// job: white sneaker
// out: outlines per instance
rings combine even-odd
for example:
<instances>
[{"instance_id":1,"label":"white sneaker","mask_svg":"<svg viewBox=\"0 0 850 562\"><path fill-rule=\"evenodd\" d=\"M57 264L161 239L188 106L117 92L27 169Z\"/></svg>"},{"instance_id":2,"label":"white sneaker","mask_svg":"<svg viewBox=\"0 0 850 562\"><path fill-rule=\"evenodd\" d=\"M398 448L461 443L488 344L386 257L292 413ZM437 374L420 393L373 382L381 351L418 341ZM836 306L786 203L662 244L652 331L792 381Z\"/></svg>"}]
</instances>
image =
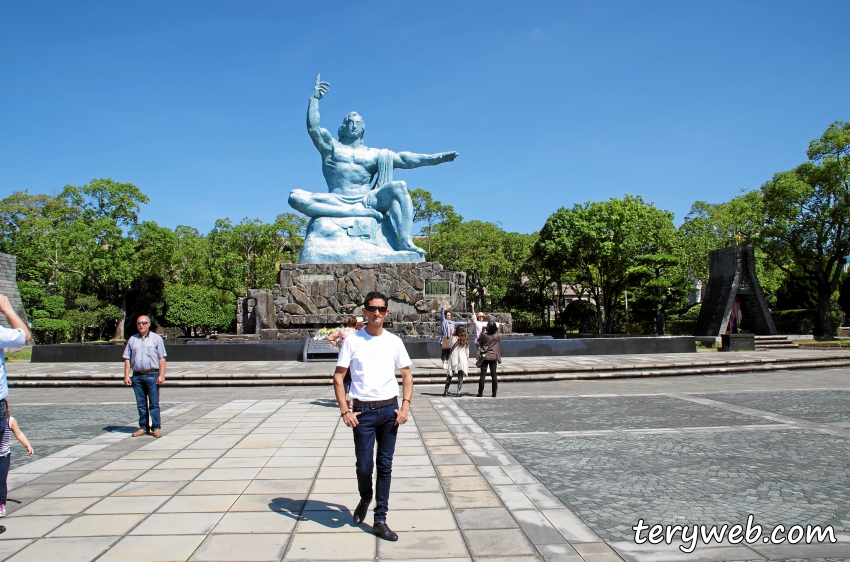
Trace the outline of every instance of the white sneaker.
<instances>
[{"instance_id":1,"label":"white sneaker","mask_svg":"<svg viewBox=\"0 0 850 562\"><path fill-rule=\"evenodd\" d=\"M443 362L442 365L442 367L444 370L448 368L448 366L447 362Z\"/></svg>"},{"instance_id":2,"label":"white sneaker","mask_svg":"<svg viewBox=\"0 0 850 562\"><path fill-rule=\"evenodd\" d=\"M6 505L4 504L0 504L0 517L5 517L6 515Z\"/></svg>"}]
</instances>

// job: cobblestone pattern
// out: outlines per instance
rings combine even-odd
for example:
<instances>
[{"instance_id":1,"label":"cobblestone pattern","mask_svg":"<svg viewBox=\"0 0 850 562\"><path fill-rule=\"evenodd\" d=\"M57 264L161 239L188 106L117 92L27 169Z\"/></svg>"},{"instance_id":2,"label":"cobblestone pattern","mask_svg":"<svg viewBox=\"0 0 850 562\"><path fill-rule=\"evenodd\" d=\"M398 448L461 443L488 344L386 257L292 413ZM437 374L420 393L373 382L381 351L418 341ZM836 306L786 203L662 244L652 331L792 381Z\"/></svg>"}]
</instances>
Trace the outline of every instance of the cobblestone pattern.
<instances>
[{"instance_id":1,"label":"cobblestone pattern","mask_svg":"<svg viewBox=\"0 0 850 562\"><path fill-rule=\"evenodd\" d=\"M136 428L138 417L135 405L104 405L90 404L27 406L16 406L12 404L12 414L35 450L34 455L30 458L16 439L12 438L12 468L22 466L28 463L53 454L87 439L93 438L107 431L113 431L119 428ZM174 406L174 403L161 403L159 408L163 411ZM57 440L68 442L56 444ZM46 443L39 443L43 440L50 440Z\"/></svg>"},{"instance_id":2,"label":"cobblestone pattern","mask_svg":"<svg viewBox=\"0 0 850 562\"><path fill-rule=\"evenodd\" d=\"M492 401L468 399L457 401L481 426L491 433L509 433L663 428L676 427L709 427L766 424L771 421L662 396L621 396L616 397L546 398L520 399L513 401L499 401L497 408Z\"/></svg>"},{"instance_id":3,"label":"cobblestone pattern","mask_svg":"<svg viewBox=\"0 0 850 562\"><path fill-rule=\"evenodd\" d=\"M707 432L688 435L616 435L600 437L560 438L550 436L499 439L500 443L546 486L603 538L611 540L631 540L634 534L630 527L642 518L649 524L742 524L752 512L756 522L771 530L775 524L833 524L837 533L850 530L850 489L847 485L850 468L847 439L804 430L743 432Z\"/></svg>"},{"instance_id":4,"label":"cobblestone pattern","mask_svg":"<svg viewBox=\"0 0 850 562\"><path fill-rule=\"evenodd\" d=\"M798 393L781 392L705 394L701 397L732 404L762 410L819 423L831 423L850 422L850 391L831 391L810 391Z\"/></svg>"}]
</instances>

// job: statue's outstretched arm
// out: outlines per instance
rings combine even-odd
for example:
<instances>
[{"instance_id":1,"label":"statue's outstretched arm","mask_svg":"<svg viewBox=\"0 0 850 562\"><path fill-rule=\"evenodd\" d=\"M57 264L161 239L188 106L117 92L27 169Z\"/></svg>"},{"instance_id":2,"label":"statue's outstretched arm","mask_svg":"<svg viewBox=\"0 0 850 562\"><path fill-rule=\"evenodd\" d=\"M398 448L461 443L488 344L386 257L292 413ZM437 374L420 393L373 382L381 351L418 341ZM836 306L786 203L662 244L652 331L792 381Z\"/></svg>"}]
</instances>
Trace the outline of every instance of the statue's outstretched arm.
<instances>
[{"instance_id":1,"label":"statue's outstretched arm","mask_svg":"<svg viewBox=\"0 0 850 562\"><path fill-rule=\"evenodd\" d=\"M307 124L308 132L314 144L323 156L331 153L333 148L331 135L327 130L320 127L320 118L318 102L329 90L329 84L325 82L320 82L320 75L317 75L315 86L309 102L307 116Z\"/></svg>"},{"instance_id":2,"label":"statue's outstretched arm","mask_svg":"<svg viewBox=\"0 0 850 562\"><path fill-rule=\"evenodd\" d=\"M393 167L396 168L406 169L415 168L423 166L430 166L452 161L458 156L458 152L447 152L430 155L407 152L394 153Z\"/></svg>"}]
</instances>

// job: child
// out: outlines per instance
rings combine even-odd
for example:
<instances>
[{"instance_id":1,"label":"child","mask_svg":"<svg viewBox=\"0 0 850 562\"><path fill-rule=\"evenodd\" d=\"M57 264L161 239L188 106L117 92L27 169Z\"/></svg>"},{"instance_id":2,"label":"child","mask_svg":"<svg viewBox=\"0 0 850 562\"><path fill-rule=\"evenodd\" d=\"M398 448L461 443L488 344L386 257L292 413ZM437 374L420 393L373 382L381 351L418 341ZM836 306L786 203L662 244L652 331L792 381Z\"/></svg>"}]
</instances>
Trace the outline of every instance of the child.
<instances>
[{"instance_id":1,"label":"child","mask_svg":"<svg viewBox=\"0 0 850 562\"><path fill-rule=\"evenodd\" d=\"M3 399L7 406L6 410L7 414L4 422L6 427L0 440L0 517L5 517L6 513L7 490L7 479L10 468L11 454L11 434L14 434L17 439L27 450L30 457L34 453L33 449L25 436L18 426L15 418L10 417L10 408L7 401Z\"/></svg>"}]
</instances>

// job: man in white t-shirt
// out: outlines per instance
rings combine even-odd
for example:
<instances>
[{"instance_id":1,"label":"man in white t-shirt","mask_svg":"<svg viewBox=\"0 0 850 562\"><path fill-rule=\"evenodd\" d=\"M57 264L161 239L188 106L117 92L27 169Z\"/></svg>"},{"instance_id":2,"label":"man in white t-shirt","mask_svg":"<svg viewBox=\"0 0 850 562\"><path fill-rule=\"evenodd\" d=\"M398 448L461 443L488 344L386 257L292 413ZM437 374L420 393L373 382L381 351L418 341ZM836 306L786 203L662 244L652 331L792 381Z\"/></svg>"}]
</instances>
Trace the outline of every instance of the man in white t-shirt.
<instances>
[{"instance_id":1,"label":"man in white t-shirt","mask_svg":"<svg viewBox=\"0 0 850 562\"><path fill-rule=\"evenodd\" d=\"M413 378L410 370L411 360L400 337L382 329L388 310L388 298L379 292L370 292L365 297L363 310L368 322L365 328L346 337L340 350L334 377L334 389L344 423L353 429L356 459L356 471L360 500L353 514L354 524L359 525L364 520L373 497L372 476L374 465L377 465L373 534L389 541L396 541L399 536L386 525L393 457L399 425L407 423L413 390ZM350 395L354 406L349 410L342 381L348 370L351 375ZM400 370L403 382L403 400L400 408L398 404L398 385L395 374L396 367ZM373 462L373 450L377 441L376 462Z\"/></svg>"}]
</instances>

